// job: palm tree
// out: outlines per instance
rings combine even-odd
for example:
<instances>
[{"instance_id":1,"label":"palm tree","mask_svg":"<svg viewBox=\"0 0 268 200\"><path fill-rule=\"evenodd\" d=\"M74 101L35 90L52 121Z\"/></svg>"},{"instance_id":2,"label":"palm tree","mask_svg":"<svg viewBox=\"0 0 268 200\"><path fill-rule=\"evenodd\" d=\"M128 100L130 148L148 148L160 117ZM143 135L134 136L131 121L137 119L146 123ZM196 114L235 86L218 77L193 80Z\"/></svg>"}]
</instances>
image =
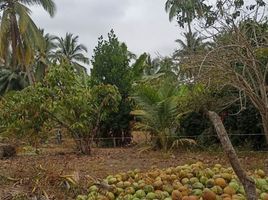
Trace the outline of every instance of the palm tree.
<instances>
[{"instance_id":1,"label":"palm tree","mask_svg":"<svg viewBox=\"0 0 268 200\"><path fill-rule=\"evenodd\" d=\"M38 80L42 80L44 77L46 73L48 68L52 63L55 54L54 52L56 48L55 40L55 36L53 36L48 33L46 33L45 35L44 30L41 30L44 40L43 41L39 48L37 50L35 57L34 67L35 77Z\"/></svg>"},{"instance_id":2,"label":"palm tree","mask_svg":"<svg viewBox=\"0 0 268 200\"><path fill-rule=\"evenodd\" d=\"M156 86L154 86L151 84L143 84L138 87L134 96L134 99L137 105L137 110L132 111L131 114L137 117L140 122L136 124L136 128L140 130L145 131L150 133L153 139L154 145L163 149L167 151L171 141L175 140L178 133L179 123L179 118L181 113L185 112L185 106L184 95L187 88L183 87L178 84L174 84L170 79L166 79Z\"/></svg>"},{"instance_id":3,"label":"palm tree","mask_svg":"<svg viewBox=\"0 0 268 200\"><path fill-rule=\"evenodd\" d=\"M31 11L27 6L35 5L39 5L43 7L52 17L55 12L55 4L53 0L0 0L0 12L2 12L1 18L0 31L0 58L5 60L8 56L8 50L11 46L12 61L11 65L12 70L17 70L26 71L30 83L34 82L32 74L29 68L31 62L34 57L35 50L34 50L36 46L40 45L42 40L42 36L39 30L33 21L30 16Z\"/></svg>"},{"instance_id":4,"label":"palm tree","mask_svg":"<svg viewBox=\"0 0 268 200\"><path fill-rule=\"evenodd\" d=\"M206 43L201 42L203 41L203 38L199 37L197 33L197 32L192 33L194 34L186 33L182 34L184 35L185 41L180 39L178 39L175 41L179 44L180 48L179 49L175 51L174 56L177 57L187 56L188 55L198 51L199 50L205 48L206 44Z\"/></svg>"},{"instance_id":5,"label":"palm tree","mask_svg":"<svg viewBox=\"0 0 268 200\"><path fill-rule=\"evenodd\" d=\"M55 56L54 60L61 63L66 62L70 64L74 67L77 72L86 72L86 68L82 65L80 64L89 64L89 60L83 53L87 52L87 48L82 44L78 44L78 36L74 36L74 35L70 33L66 33L66 34L65 38L61 37L57 37L55 38L56 42L56 47Z\"/></svg>"},{"instance_id":6,"label":"palm tree","mask_svg":"<svg viewBox=\"0 0 268 200\"><path fill-rule=\"evenodd\" d=\"M191 24L194 19L203 15L204 10L208 9L206 4L204 4L204 0L167 0L165 5L165 9L169 14L169 20L172 21L176 16L178 24L182 27L184 27L185 22L186 23L188 27L188 31L191 35L192 33L192 31Z\"/></svg>"}]
</instances>

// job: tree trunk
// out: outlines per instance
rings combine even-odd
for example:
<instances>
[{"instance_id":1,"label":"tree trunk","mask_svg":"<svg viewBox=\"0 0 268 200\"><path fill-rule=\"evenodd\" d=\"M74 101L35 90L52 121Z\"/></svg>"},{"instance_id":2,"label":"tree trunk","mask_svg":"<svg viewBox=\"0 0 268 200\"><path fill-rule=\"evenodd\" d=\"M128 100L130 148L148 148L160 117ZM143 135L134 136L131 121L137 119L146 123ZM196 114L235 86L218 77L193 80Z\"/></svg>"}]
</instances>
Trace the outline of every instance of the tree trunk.
<instances>
[{"instance_id":1,"label":"tree trunk","mask_svg":"<svg viewBox=\"0 0 268 200\"><path fill-rule=\"evenodd\" d=\"M22 65L20 70L26 72L29 82L30 85L33 85L35 82L35 78L28 66L26 66L25 60L25 56L23 52L23 45L21 37L20 29L19 28L15 11L13 10L12 14L11 15L11 31L12 45L11 43L12 51L12 60L13 70L16 69L18 69L18 65ZM19 61L18 57L18 55L19 57L18 49L20 49L22 58L22 63L17 62ZM12 9L14 6L15 5L12 5ZM25 66L25 70L24 68Z\"/></svg>"},{"instance_id":2,"label":"tree trunk","mask_svg":"<svg viewBox=\"0 0 268 200\"><path fill-rule=\"evenodd\" d=\"M210 120L213 124L216 130L218 137L227 156L234 171L241 182L243 184L247 197L248 200L257 200L256 190L256 186L254 181L248 176L247 175L244 169L242 168L237 155L229 138L228 135L219 115L214 112L210 111L208 111L208 115Z\"/></svg>"},{"instance_id":3,"label":"tree trunk","mask_svg":"<svg viewBox=\"0 0 268 200\"><path fill-rule=\"evenodd\" d=\"M26 72L29 82L30 85L34 85L35 81L34 75L33 74L28 68L27 66L26 68Z\"/></svg>"},{"instance_id":4,"label":"tree trunk","mask_svg":"<svg viewBox=\"0 0 268 200\"><path fill-rule=\"evenodd\" d=\"M17 49L17 44L18 46L17 41L18 35L16 27L17 26L16 19L17 21L15 13L13 12L10 17L11 25L11 40L12 56L12 70L16 70L18 68L17 64L18 66L17 58L18 54Z\"/></svg>"},{"instance_id":5,"label":"tree trunk","mask_svg":"<svg viewBox=\"0 0 268 200\"><path fill-rule=\"evenodd\" d=\"M79 147L78 147L82 154L89 155L91 155L91 144L90 140L92 139L89 138L81 138L79 145Z\"/></svg>"}]
</instances>

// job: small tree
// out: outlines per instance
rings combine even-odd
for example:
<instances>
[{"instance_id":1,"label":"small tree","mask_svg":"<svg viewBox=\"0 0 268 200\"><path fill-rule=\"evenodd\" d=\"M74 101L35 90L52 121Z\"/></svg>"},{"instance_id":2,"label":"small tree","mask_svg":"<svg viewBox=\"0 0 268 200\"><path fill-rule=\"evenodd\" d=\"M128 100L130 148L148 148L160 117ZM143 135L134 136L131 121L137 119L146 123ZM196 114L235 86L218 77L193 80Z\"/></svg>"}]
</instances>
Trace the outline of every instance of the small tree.
<instances>
[{"instance_id":1,"label":"small tree","mask_svg":"<svg viewBox=\"0 0 268 200\"><path fill-rule=\"evenodd\" d=\"M133 58L133 54L130 53L125 43L121 43L116 36L113 30L108 34L108 40L104 40L103 37L100 37L97 46L94 50L94 54L91 61L93 66L91 73L92 83L93 85L104 84L109 84L113 85L117 87L122 97L119 108L118 112L111 113L111 116L107 120L102 122L102 126L101 133L105 138L111 131L113 136L119 137L123 137L123 135L128 137L130 136L129 127L129 123L131 119L130 113L131 109L131 103L129 100L129 94L131 90L132 86L133 78L132 69L130 65L131 59Z\"/></svg>"},{"instance_id":2,"label":"small tree","mask_svg":"<svg viewBox=\"0 0 268 200\"><path fill-rule=\"evenodd\" d=\"M221 35L216 41L215 48L203 56L203 58L199 63L200 75L205 76L207 80L213 81L214 80L224 84L232 86L238 90L241 98L248 97L259 112L262 118L263 128L267 143L268 145L268 110L267 83L268 51L266 46L268 39L267 31L268 27L267 23L259 24L250 20L250 21L241 22L238 26L233 26L228 32ZM252 37L250 33L254 32L256 37ZM242 104L240 109L244 109L246 105ZM196 56L195 61L199 60Z\"/></svg>"},{"instance_id":3,"label":"small tree","mask_svg":"<svg viewBox=\"0 0 268 200\"><path fill-rule=\"evenodd\" d=\"M185 85L180 84L174 81L173 77L169 78L165 77L164 80L161 76L160 79L155 82L150 81L146 83L142 82L141 84L136 87L133 97L136 103L136 110L131 112L137 119L136 128L140 130L149 132L151 134L154 147L157 147L164 150L166 152L169 150L175 140L177 140L180 133L180 118L185 114L195 109L192 106L190 109L190 104L193 105L192 101L191 101L198 92L199 86L191 88Z\"/></svg>"},{"instance_id":4,"label":"small tree","mask_svg":"<svg viewBox=\"0 0 268 200\"><path fill-rule=\"evenodd\" d=\"M91 154L91 144L98 131L100 123L103 120L112 112L116 112L120 101L121 97L116 87L109 85L101 85L90 88L86 77L78 76L70 66L56 66L58 67L51 68L44 82L28 88L20 92L14 93L4 97L2 101L1 110L3 117L1 124L7 132L12 132L24 137L30 135L27 133L32 133L34 137L38 136L44 128L52 128L59 125L67 130L71 137L75 140L78 150L85 154Z\"/></svg>"},{"instance_id":5,"label":"small tree","mask_svg":"<svg viewBox=\"0 0 268 200\"><path fill-rule=\"evenodd\" d=\"M252 5L245 5L245 1L228 0L223 2L219 0L216 5L216 10L211 12L215 14L212 21L215 23L207 33L214 33L210 35L215 40L211 50L204 51L188 57L184 61L184 66L192 68L197 67L197 70L193 80L198 80L207 83L208 86L215 85L221 85L222 88L227 85L235 88L239 91L240 99L244 97L248 97L259 112L262 118L264 132L268 143L268 122L267 79L267 71L268 67L267 52L267 17L264 9L263 15L260 15L261 7L265 5L265 2L261 0ZM234 170L245 188L247 195L247 199L256 200L256 190L255 183L246 174L240 165L238 158L229 139L219 116L213 112L207 112L216 129L218 136ZM264 22L258 21L260 16L264 16ZM244 104L240 107L244 109Z\"/></svg>"}]
</instances>

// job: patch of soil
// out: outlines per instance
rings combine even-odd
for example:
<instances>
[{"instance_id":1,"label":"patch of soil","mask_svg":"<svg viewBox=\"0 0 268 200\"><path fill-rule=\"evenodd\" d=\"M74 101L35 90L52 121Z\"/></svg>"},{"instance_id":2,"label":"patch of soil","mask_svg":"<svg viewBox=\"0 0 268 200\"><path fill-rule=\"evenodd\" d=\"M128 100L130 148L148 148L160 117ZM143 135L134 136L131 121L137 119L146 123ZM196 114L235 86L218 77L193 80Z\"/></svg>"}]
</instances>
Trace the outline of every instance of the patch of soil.
<instances>
[{"instance_id":1,"label":"patch of soil","mask_svg":"<svg viewBox=\"0 0 268 200\"><path fill-rule=\"evenodd\" d=\"M59 200L66 199L74 199L77 194L86 193L88 186L94 179L106 177L108 175L126 171L138 168L144 171L154 167L163 168L201 161L211 166L212 165L218 163L228 166L229 165L223 153L217 152L210 153L206 152L189 152L181 151L175 152L171 155L167 155L157 151L148 151L141 153L134 147L129 148L97 149L93 149L93 155L89 156L82 156L70 151L71 150L58 147L54 148L49 147L40 155L22 155L6 160L0 160L0 189L0 199L3 199L4 196L13 192L14 194L14 188L18 188L21 193L26 195L47 196L51 199L55 199ZM264 160L268 159L268 154L259 152L241 152L239 155L241 162L247 170L253 170L257 168L264 169ZM71 177L76 177L77 184L66 184L66 176Z\"/></svg>"}]
</instances>

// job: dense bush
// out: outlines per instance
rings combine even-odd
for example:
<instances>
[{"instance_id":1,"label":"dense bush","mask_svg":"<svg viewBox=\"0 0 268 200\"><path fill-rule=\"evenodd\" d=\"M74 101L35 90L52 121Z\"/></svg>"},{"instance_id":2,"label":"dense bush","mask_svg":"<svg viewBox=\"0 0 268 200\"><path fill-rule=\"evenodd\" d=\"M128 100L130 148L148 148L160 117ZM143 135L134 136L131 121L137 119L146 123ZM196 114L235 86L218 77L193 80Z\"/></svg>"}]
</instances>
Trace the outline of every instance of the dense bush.
<instances>
[{"instance_id":1,"label":"dense bush","mask_svg":"<svg viewBox=\"0 0 268 200\"><path fill-rule=\"evenodd\" d=\"M238 147L247 148L258 150L265 148L265 137L263 134L260 116L256 110L251 104L246 109L239 113L235 115L232 114L238 109L234 106L221 112L221 116L224 123L226 129L234 146ZM208 147L219 144L216 133L210 122L208 120L205 115L196 112L192 112L182 117L180 125L181 129L181 133L186 137L192 138L196 138L199 144L203 146Z\"/></svg>"},{"instance_id":2,"label":"dense bush","mask_svg":"<svg viewBox=\"0 0 268 200\"><path fill-rule=\"evenodd\" d=\"M10 93L4 96L0 104L0 124L1 130L9 135L11 134L17 136L21 139L36 143L50 132L54 128L59 126L66 129L75 142L79 151L86 154L90 154L90 148L93 138L97 135L101 122L109 117L110 113L117 111L121 97L116 87L109 85L97 85L91 88L88 83L86 76L77 75L71 66L63 65L62 66L52 67L43 82L31 86L19 92Z\"/></svg>"}]
</instances>

